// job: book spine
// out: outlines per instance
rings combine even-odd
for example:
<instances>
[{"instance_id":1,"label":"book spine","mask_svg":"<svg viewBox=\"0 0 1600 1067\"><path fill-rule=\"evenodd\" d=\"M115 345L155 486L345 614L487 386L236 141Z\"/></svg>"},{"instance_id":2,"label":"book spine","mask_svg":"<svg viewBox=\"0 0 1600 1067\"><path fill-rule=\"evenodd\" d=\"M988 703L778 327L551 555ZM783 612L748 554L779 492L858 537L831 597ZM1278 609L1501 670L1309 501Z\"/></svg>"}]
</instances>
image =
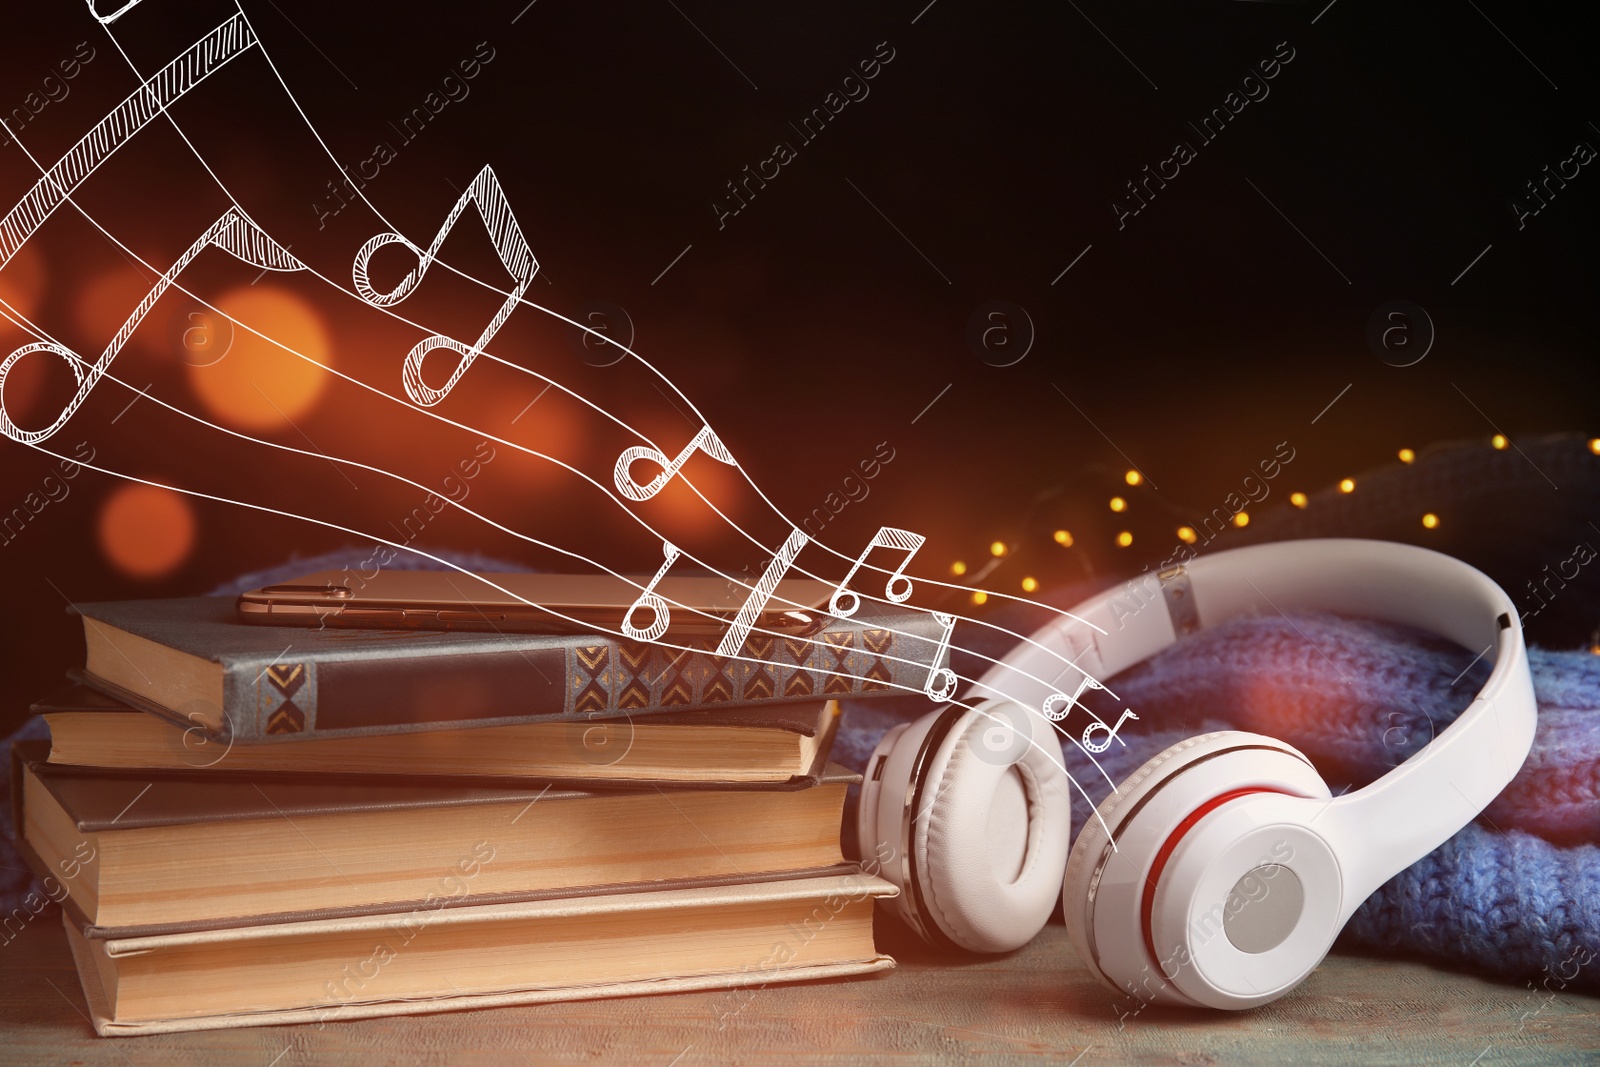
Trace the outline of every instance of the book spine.
<instances>
[{"instance_id":1,"label":"book spine","mask_svg":"<svg viewBox=\"0 0 1600 1067\"><path fill-rule=\"evenodd\" d=\"M250 742L325 736L352 736L571 719L576 720L753 704L781 703L922 689L938 646L931 618L907 612L887 624L869 620L834 625L806 638L751 633L739 659L716 656L714 636L687 641L692 650L611 640L528 649L509 642L492 651L459 652L446 656L408 656L398 649L385 654L274 660L234 660L227 665L224 706L231 740Z\"/></svg>"}]
</instances>

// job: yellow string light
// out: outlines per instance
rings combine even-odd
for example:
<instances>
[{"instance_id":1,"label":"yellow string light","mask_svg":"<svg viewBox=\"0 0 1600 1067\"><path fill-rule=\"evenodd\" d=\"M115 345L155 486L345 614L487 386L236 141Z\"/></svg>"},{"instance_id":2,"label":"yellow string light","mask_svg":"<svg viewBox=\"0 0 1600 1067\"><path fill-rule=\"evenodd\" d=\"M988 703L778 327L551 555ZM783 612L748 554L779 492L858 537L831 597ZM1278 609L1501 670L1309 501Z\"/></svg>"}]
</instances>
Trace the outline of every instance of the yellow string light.
<instances>
[{"instance_id":1,"label":"yellow string light","mask_svg":"<svg viewBox=\"0 0 1600 1067\"><path fill-rule=\"evenodd\" d=\"M991 544L990 549L991 554L995 557L1001 557L1005 556L1008 550L1007 546L1004 542L996 541Z\"/></svg>"},{"instance_id":2,"label":"yellow string light","mask_svg":"<svg viewBox=\"0 0 1600 1067\"><path fill-rule=\"evenodd\" d=\"M1401 448L1398 453L1398 457L1402 463L1409 464L1413 463L1415 459L1415 454L1413 450L1409 448Z\"/></svg>"},{"instance_id":3,"label":"yellow string light","mask_svg":"<svg viewBox=\"0 0 1600 1067\"><path fill-rule=\"evenodd\" d=\"M1591 452L1600 456L1600 438L1595 438L1588 441L1588 446Z\"/></svg>"},{"instance_id":4,"label":"yellow string light","mask_svg":"<svg viewBox=\"0 0 1600 1067\"><path fill-rule=\"evenodd\" d=\"M1125 482L1130 486L1137 486L1141 484L1143 480L1142 475L1136 470L1128 470L1125 474Z\"/></svg>"},{"instance_id":5,"label":"yellow string light","mask_svg":"<svg viewBox=\"0 0 1600 1067\"><path fill-rule=\"evenodd\" d=\"M1492 447L1497 450L1503 450L1507 448L1509 443L1508 439L1502 434L1496 433L1491 440Z\"/></svg>"},{"instance_id":6,"label":"yellow string light","mask_svg":"<svg viewBox=\"0 0 1600 1067\"><path fill-rule=\"evenodd\" d=\"M967 571L967 566L964 562L959 560L952 563L950 569L952 574L958 577L964 575Z\"/></svg>"},{"instance_id":7,"label":"yellow string light","mask_svg":"<svg viewBox=\"0 0 1600 1067\"><path fill-rule=\"evenodd\" d=\"M1436 514L1430 512L1423 515L1421 520L1424 527L1431 530L1437 528L1440 520Z\"/></svg>"},{"instance_id":8,"label":"yellow string light","mask_svg":"<svg viewBox=\"0 0 1600 1067\"><path fill-rule=\"evenodd\" d=\"M1110 498L1109 507L1113 512L1120 513L1126 510L1127 504L1123 497L1118 496Z\"/></svg>"},{"instance_id":9,"label":"yellow string light","mask_svg":"<svg viewBox=\"0 0 1600 1067\"><path fill-rule=\"evenodd\" d=\"M1290 495L1290 502L1294 507L1304 509L1308 503L1308 499L1305 493L1296 491Z\"/></svg>"},{"instance_id":10,"label":"yellow string light","mask_svg":"<svg viewBox=\"0 0 1600 1067\"><path fill-rule=\"evenodd\" d=\"M1122 547L1127 547L1131 545L1133 540L1133 535L1128 531L1120 531L1116 537L1116 543Z\"/></svg>"},{"instance_id":11,"label":"yellow string light","mask_svg":"<svg viewBox=\"0 0 1600 1067\"><path fill-rule=\"evenodd\" d=\"M1233 520L1235 525L1241 528L1247 526L1250 520L1247 512L1241 511L1235 515Z\"/></svg>"},{"instance_id":12,"label":"yellow string light","mask_svg":"<svg viewBox=\"0 0 1600 1067\"><path fill-rule=\"evenodd\" d=\"M1030 593L1035 592L1039 586L1038 580L1030 576L1022 578L1021 587L1024 592Z\"/></svg>"},{"instance_id":13,"label":"yellow string light","mask_svg":"<svg viewBox=\"0 0 1600 1067\"><path fill-rule=\"evenodd\" d=\"M1068 531L1064 529L1058 529L1053 533L1053 538L1056 543L1064 547L1072 547L1074 540L1072 534Z\"/></svg>"},{"instance_id":14,"label":"yellow string light","mask_svg":"<svg viewBox=\"0 0 1600 1067\"><path fill-rule=\"evenodd\" d=\"M1348 494L1354 491L1356 483L1353 478L1345 478L1340 481L1339 488L1341 492Z\"/></svg>"},{"instance_id":15,"label":"yellow string light","mask_svg":"<svg viewBox=\"0 0 1600 1067\"><path fill-rule=\"evenodd\" d=\"M1177 531L1177 535L1179 539L1188 544L1194 544L1197 540L1197 533L1192 527L1186 526L1180 526Z\"/></svg>"},{"instance_id":16,"label":"yellow string light","mask_svg":"<svg viewBox=\"0 0 1600 1067\"><path fill-rule=\"evenodd\" d=\"M972 594L971 600L974 605L982 605L988 600L988 593L981 591L977 591Z\"/></svg>"}]
</instances>

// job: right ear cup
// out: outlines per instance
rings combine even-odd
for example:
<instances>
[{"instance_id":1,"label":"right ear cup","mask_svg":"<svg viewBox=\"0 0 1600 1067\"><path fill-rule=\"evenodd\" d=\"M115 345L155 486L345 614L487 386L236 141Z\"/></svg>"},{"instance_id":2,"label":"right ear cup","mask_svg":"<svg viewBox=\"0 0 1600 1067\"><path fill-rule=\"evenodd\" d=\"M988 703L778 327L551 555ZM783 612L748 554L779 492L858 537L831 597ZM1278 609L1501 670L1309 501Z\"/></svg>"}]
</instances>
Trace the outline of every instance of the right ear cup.
<instances>
[{"instance_id":1,"label":"right ear cup","mask_svg":"<svg viewBox=\"0 0 1600 1067\"><path fill-rule=\"evenodd\" d=\"M1060 745L1048 721L1013 702L991 699L969 710L954 705L887 734L869 762L858 819L862 852L884 864L884 875L901 888L896 909L930 943L978 952L1005 952L1029 942L1045 924L1058 894L1070 836L1069 783L1060 763Z\"/></svg>"},{"instance_id":2,"label":"right ear cup","mask_svg":"<svg viewBox=\"0 0 1600 1067\"><path fill-rule=\"evenodd\" d=\"M1118 992L1149 1001L1190 1005L1198 1004L1168 981L1162 961L1151 957L1142 905L1157 858L1183 824L1206 806L1232 795L1266 792L1327 799L1332 794L1308 760L1293 747L1264 735L1235 731L1220 731L1181 741L1149 760L1111 794L1085 824L1071 852L1064 878L1064 917L1073 946L1102 982Z\"/></svg>"}]
</instances>

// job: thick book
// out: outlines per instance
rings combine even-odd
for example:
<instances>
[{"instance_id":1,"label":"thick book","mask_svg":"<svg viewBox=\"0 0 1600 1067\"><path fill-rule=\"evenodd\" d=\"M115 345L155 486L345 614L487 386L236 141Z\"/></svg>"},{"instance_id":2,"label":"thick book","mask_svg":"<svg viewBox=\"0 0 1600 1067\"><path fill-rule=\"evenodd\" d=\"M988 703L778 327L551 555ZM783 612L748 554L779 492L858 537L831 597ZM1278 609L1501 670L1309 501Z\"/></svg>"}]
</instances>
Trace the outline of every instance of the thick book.
<instances>
[{"instance_id":1,"label":"thick book","mask_svg":"<svg viewBox=\"0 0 1600 1067\"><path fill-rule=\"evenodd\" d=\"M579 719L357 737L315 736L272 744L242 745L141 712L90 687L74 683L33 704L31 711L42 716L50 731L49 763L131 773L156 770L165 775L306 777L331 775L414 782L456 778L515 785L529 778L560 784L609 785L692 783L704 788L799 788L816 782L822 772L840 719L839 704L833 700L665 713L638 719Z\"/></svg>"},{"instance_id":2,"label":"thick book","mask_svg":"<svg viewBox=\"0 0 1600 1067\"><path fill-rule=\"evenodd\" d=\"M231 598L178 598L74 605L83 620L88 655L80 680L139 708L246 744L312 736L362 735L800 701L923 689L930 669L942 666L940 630L931 613L868 604L848 620L832 619L806 638L750 634L740 659L715 656L716 637L686 639L690 651L593 635L490 634L407 630L302 629L238 623Z\"/></svg>"},{"instance_id":3,"label":"thick book","mask_svg":"<svg viewBox=\"0 0 1600 1067\"><path fill-rule=\"evenodd\" d=\"M90 926L110 927L199 923L223 926L264 917L354 911L418 900L559 892L653 881L722 879L829 867L842 863L840 828L846 789L860 777L834 765L809 789L751 791L649 788L592 792L530 784L515 789L474 784L411 785L113 776L47 763L41 742L21 742L13 747L13 817L19 838L37 868L65 886L72 908Z\"/></svg>"},{"instance_id":4,"label":"thick book","mask_svg":"<svg viewBox=\"0 0 1600 1067\"><path fill-rule=\"evenodd\" d=\"M860 872L851 874L691 889L673 889L537 902L476 906L418 915L397 913L110 940L87 940L69 920L67 932L96 1031L104 1036L294 1023L323 1023L365 1017L767 984L876 972L894 966L873 944L873 901L896 894L892 884ZM735 1012L743 1001L730 994L726 1011Z\"/></svg>"}]
</instances>

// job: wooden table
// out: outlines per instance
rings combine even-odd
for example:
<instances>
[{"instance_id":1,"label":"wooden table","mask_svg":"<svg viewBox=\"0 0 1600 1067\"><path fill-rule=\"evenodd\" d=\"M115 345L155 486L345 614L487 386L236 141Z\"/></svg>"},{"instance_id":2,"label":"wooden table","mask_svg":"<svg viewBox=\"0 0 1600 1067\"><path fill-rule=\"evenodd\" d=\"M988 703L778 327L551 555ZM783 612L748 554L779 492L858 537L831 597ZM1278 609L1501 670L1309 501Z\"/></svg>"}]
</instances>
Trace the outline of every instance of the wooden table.
<instances>
[{"instance_id":1,"label":"wooden table","mask_svg":"<svg viewBox=\"0 0 1600 1067\"><path fill-rule=\"evenodd\" d=\"M57 916L48 911L0 949L0 1063L289 1067L318 1063L522 1065L620 1063L673 1067L731 1064L959 1063L1162 1064L1415 1064L1600 1063L1600 999L1564 991L1547 1000L1523 985L1497 983L1413 963L1336 954L1293 995L1261 1009L1237 1014L1148 1009L1119 1023L1111 997L1078 963L1060 925L1052 925L1026 949L1007 957L950 964L881 922L879 946L902 961L898 970L870 978L764 988L721 1030L716 1022L726 994L683 994L345 1022L325 1026L273 1027L116 1039L95 1037Z\"/></svg>"}]
</instances>

